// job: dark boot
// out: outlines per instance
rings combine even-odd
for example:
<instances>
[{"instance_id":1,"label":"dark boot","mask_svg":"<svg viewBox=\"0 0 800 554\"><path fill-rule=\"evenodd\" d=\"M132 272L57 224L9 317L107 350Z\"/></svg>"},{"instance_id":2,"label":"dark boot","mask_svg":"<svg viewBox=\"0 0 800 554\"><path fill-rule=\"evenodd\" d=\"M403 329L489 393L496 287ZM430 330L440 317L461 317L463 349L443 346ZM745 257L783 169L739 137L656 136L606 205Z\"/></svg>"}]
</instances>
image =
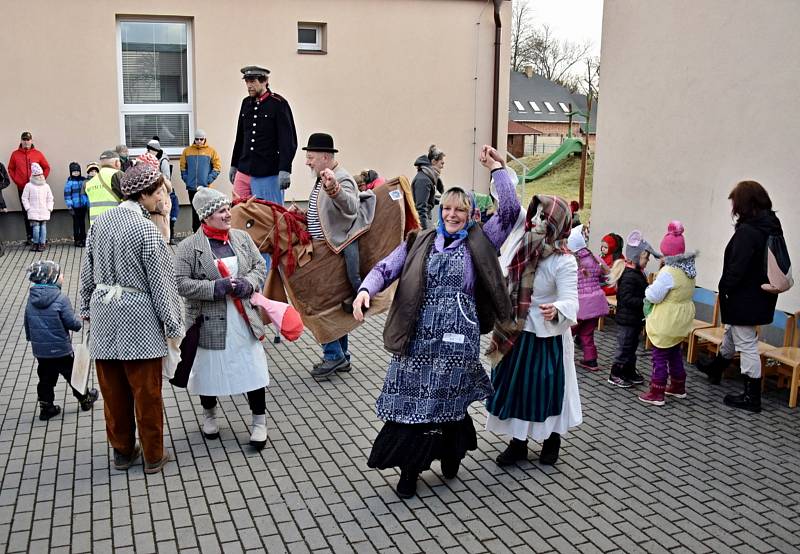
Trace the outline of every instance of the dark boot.
<instances>
[{"instance_id":1,"label":"dark boot","mask_svg":"<svg viewBox=\"0 0 800 554\"><path fill-rule=\"evenodd\" d=\"M730 365L730 360L717 353L717 355L709 361L698 360L696 365L699 370L708 376L709 383L715 385L719 385L721 381L722 375L725 370Z\"/></svg>"},{"instance_id":2,"label":"dark boot","mask_svg":"<svg viewBox=\"0 0 800 554\"><path fill-rule=\"evenodd\" d=\"M446 479L452 479L456 477L460 466L461 460L454 458L445 458L441 460L441 466L442 476Z\"/></svg>"},{"instance_id":3,"label":"dark boot","mask_svg":"<svg viewBox=\"0 0 800 554\"><path fill-rule=\"evenodd\" d=\"M401 475L396 487L396 491L399 497L403 499L410 499L416 495L416 488L418 476L418 472L403 468L405 469L401 469Z\"/></svg>"},{"instance_id":4,"label":"dark boot","mask_svg":"<svg viewBox=\"0 0 800 554\"><path fill-rule=\"evenodd\" d=\"M61 407L51 402L45 402L39 401L40 407L39 420L45 421L61 413Z\"/></svg>"},{"instance_id":5,"label":"dark boot","mask_svg":"<svg viewBox=\"0 0 800 554\"><path fill-rule=\"evenodd\" d=\"M746 410L755 413L760 413L761 409L761 378L750 378L744 375L744 391L741 395L733 394L727 394L724 399L724 404L728 406Z\"/></svg>"},{"instance_id":6,"label":"dark boot","mask_svg":"<svg viewBox=\"0 0 800 554\"><path fill-rule=\"evenodd\" d=\"M631 363L624 366L625 375L626 379L634 385L640 385L644 383L644 378L638 371L635 363Z\"/></svg>"},{"instance_id":7,"label":"dark boot","mask_svg":"<svg viewBox=\"0 0 800 554\"><path fill-rule=\"evenodd\" d=\"M501 466L507 466L516 463L517 461L526 460L528 455L527 440L520 440L513 437L507 448L502 453L497 456L496 461L497 465Z\"/></svg>"},{"instance_id":8,"label":"dark boot","mask_svg":"<svg viewBox=\"0 0 800 554\"><path fill-rule=\"evenodd\" d=\"M554 465L558 459L560 447L560 435L556 433L551 433L550 437L543 442L542 448L540 453L539 462L544 465Z\"/></svg>"},{"instance_id":9,"label":"dark boot","mask_svg":"<svg viewBox=\"0 0 800 554\"><path fill-rule=\"evenodd\" d=\"M608 383L621 388L629 388L634 385L629 379L624 365L614 363L611 368L610 374L608 379Z\"/></svg>"},{"instance_id":10,"label":"dark boot","mask_svg":"<svg viewBox=\"0 0 800 554\"><path fill-rule=\"evenodd\" d=\"M85 397L79 401L81 410L86 411L91 410L99 395L96 388L92 388L87 391L87 393Z\"/></svg>"},{"instance_id":11,"label":"dark boot","mask_svg":"<svg viewBox=\"0 0 800 554\"><path fill-rule=\"evenodd\" d=\"M176 245L177 241L175 237L175 221L170 220L170 237L169 244L172 245Z\"/></svg>"}]
</instances>

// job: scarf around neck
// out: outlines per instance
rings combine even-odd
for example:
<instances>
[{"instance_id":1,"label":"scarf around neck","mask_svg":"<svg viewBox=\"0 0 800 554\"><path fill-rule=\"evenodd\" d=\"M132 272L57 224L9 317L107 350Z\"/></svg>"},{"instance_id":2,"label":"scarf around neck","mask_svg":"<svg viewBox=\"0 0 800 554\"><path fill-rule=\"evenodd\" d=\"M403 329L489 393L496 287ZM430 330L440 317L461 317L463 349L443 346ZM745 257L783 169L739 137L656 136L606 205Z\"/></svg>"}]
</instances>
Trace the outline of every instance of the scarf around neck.
<instances>
[{"instance_id":1,"label":"scarf around neck","mask_svg":"<svg viewBox=\"0 0 800 554\"><path fill-rule=\"evenodd\" d=\"M229 230L218 229L210 226L205 223L201 223L201 227L205 236L211 239L219 240L226 244L229 242Z\"/></svg>"},{"instance_id":2,"label":"scarf around neck","mask_svg":"<svg viewBox=\"0 0 800 554\"><path fill-rule=\"evenodd\" d=\"M539 262L553 254L569 254L567 239L571 231L571 212L566 200L556 196L537 195L532 198L526 214L525 231L521 243L508 268L508 290L512 307L512 317L509 321L495 323L490 345L486 353L494 365L498 364L506 354L510 352L523 329L530 309L535 275ZM541 220L534 219L541 204L542 208Z\"/></svg>"}]
</instances>

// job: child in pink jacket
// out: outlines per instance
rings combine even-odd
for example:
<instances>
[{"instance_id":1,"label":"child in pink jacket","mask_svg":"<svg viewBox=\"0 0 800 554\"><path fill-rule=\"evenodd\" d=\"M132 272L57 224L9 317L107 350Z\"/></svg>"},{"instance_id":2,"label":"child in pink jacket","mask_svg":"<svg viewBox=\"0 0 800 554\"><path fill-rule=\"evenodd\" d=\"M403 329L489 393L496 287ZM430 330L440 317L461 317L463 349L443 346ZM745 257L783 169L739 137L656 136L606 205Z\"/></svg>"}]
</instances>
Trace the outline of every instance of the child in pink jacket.
<instances>
[{"instance_id":1,"label":"child in pink jacket","mask_svg":"<svg viewBox=\"0 0 800 554\"><path fill-rule=\"evenodd\" d=\"M46 236L46 223L49 219L54 206L54 200L52 192L45 179L43 168L35 161L31 166L31 175L30 180L24 188L21 198L22 204L27 214L32 230L32 239L33 245L31 250L40 252L45 250Z\"/></svg>"}]
</instances>

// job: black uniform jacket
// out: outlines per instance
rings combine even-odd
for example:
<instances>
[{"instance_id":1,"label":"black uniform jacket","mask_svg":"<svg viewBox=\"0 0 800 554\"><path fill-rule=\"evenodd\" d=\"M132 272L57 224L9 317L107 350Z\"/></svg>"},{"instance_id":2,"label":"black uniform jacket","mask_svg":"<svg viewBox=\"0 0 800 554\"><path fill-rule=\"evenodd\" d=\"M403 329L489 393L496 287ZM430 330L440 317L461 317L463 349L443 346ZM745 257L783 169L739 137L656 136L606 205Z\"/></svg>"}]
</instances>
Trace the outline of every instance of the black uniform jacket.
<instances>
[{"instance_id":1,"label":"black uniform jacket","mask_svg":"<svg viewBox=\"0 0 800 554\"><path fill-rule=\"evenodd\" d=\"M291 172L291 165L297 149L297 137L291 109L287 101L279 95L268 91L265 97L257 98L247 97L243 99L238 120L237 130L231 162L231 166L235 167L244 174L259 177L277 175L279 171Z\"/></svg>"}]
</instances>

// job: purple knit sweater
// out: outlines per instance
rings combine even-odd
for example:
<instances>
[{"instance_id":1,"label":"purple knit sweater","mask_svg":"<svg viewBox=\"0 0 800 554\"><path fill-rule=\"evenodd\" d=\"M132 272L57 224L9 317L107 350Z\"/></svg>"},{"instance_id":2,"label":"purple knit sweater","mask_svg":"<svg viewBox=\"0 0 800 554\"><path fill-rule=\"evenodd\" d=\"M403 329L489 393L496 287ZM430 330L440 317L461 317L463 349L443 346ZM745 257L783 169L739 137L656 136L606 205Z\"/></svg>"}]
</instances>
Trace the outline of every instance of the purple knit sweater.
<instances>
[{"instance_id":1,"label":"purple knit sweater","mask_svg":"<svg viewBox=\"0 0 800 554\"><path fill-rule=\"evenodd\" d=\"M483 226L483 231L487 237L498 250L509 235L518 217L520 210L520 203L516 196L515 186L507 172L503 170L495 170L492 175L498 195L499 203L497 211ZM371 298L382 291L400 276L407 254L406 242L403 242L385 258L378 262L362 282L362 287L368 290ZM465 246L464 253L464 292L473 295L475 279L473 265L469 251ZM454 241L445 248L444 243L444 237L438 233L434 242L434 247L438 253L464 246L464 239L459 239Z\"/></svg>"}]
</instances>

